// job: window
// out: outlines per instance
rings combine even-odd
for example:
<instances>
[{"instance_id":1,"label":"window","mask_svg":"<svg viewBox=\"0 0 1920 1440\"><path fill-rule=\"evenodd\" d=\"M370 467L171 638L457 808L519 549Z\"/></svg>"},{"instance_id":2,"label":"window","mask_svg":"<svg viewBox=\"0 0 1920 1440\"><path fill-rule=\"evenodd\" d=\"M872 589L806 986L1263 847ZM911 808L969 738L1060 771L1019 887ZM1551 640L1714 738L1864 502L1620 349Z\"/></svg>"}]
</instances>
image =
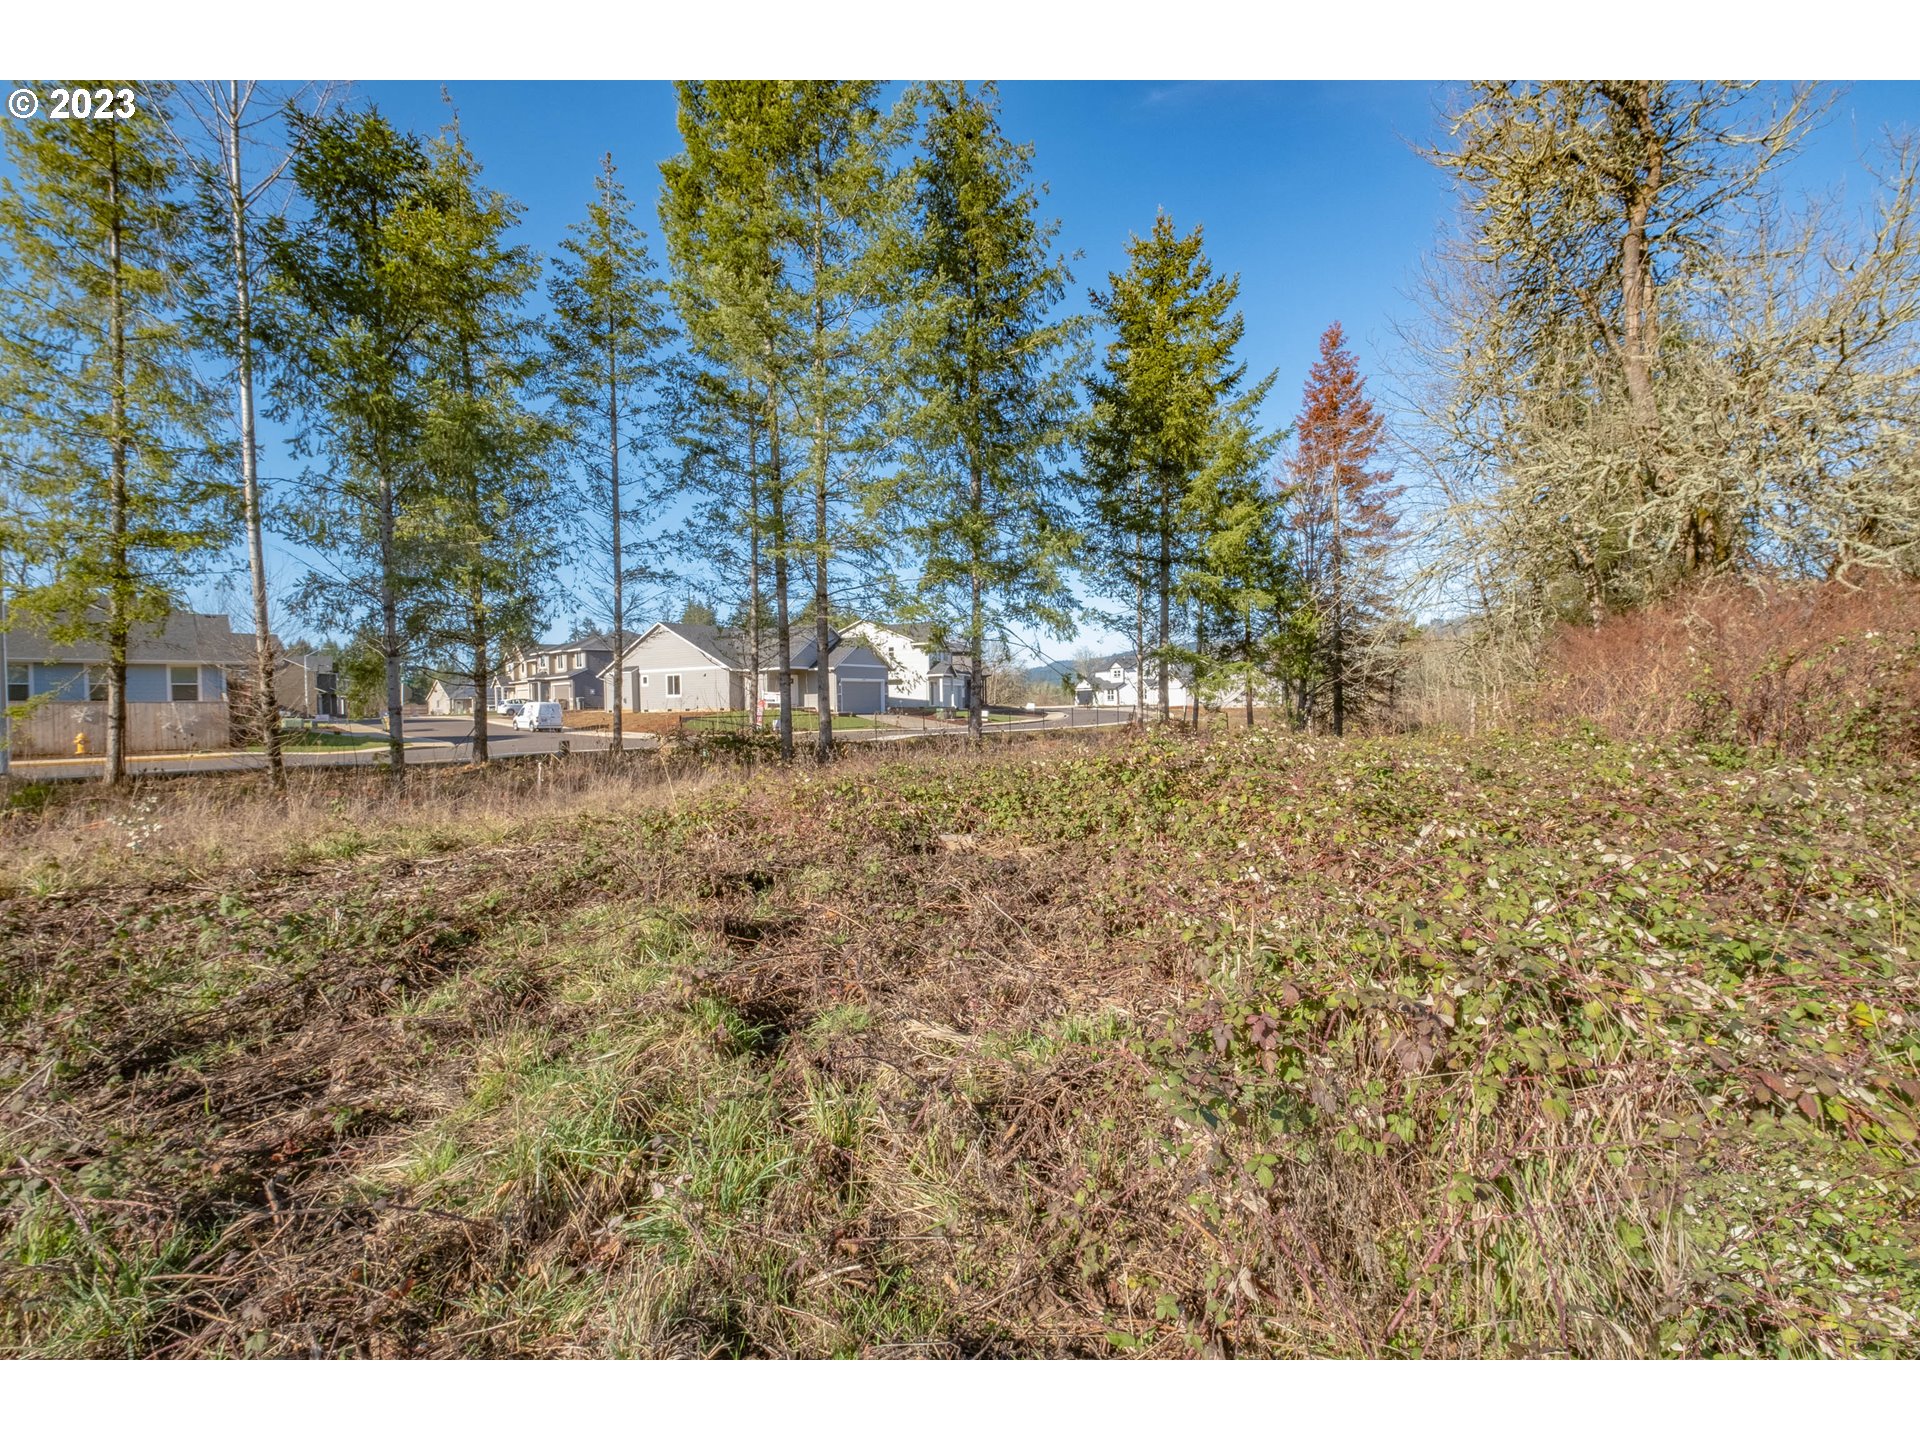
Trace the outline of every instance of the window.
<instances>
[{"instance_id":1,"label":"window","mask_svg":"<svg viewBox=\"0 0 1920 1440\"><path fill-rule=\"evenodd\" d=\"M88 701L97 703L106 701L108 697L108 673L105 666L88 666L85 672Z\"/></svg>"},{"instance_id":2,"label":"window","mask_svg":"<svg viewBox=\"0 0 1920 1440\"><path fill-rule=\"evenodd\" d=\"M30 698L29 671L25 663L9 663L6 669L6 703L11 704L23 703Z\"/></svg>"},{"instance_id":3,"label":"window","mask_svg":"<svg viewBox=\"0 0 1920 1440\"><path fill-rule=\"evenodd\" d=\"M572 658L572 668L577 670L585 667L585 658L584 653L575 653Z\"/></svg>"},{"instance_id":4,"label":"window","mask_svg":"<svg viewBox=\"0 0 1920 1440\"><path fill-rule=\"evenodd\" d=\"M644 687L648 686L650 682L650 677L646 674L640 674L640 685Z\"/></svg>"},{"instance_id":5,"label":"window","mask_svg":"<svg viewBox=\"0 0 1920 1440\"><path fill-rule=\"evenodd\" d=\"M169 670L170 686L170 699L176 702L200 700L199 672L197 666L170 666Z\"/></svg>"},{"instance_id":6,"label":"window","mask_svg":"<svg viewBox=\"0 0 1920 1440\"><path fill-rule=\"evenodd\" d=\"M681 693L681 676L677 674L670 674L665 677L666 693L669 697L679 697Z\"/></svg>"}]
</instances>

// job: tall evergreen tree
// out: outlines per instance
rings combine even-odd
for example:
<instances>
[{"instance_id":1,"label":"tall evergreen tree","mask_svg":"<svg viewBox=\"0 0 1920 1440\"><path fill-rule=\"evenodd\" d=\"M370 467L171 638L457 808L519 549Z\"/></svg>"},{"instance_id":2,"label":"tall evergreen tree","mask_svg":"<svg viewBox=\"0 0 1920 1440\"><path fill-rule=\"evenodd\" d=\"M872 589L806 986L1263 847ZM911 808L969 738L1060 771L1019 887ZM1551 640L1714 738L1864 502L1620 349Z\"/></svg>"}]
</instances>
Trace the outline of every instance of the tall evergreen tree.
<instances>
[{"instance_id":1,"label":"tall evergreen tree","mask_svg":"<svg viewBox=\"0 0 1920 1440\"><path fill-rule=\"evenodd\" d=\"M548 330L548 380L569 433L569 447L584 479L586 508L594 515L593 529L606 551L610 585L610 611L616 656L610 697L615 752L623 747L624 673L627 561L622 529L645 514L649 494L633 485L632 464L623 490L622 455L639 458L659 431L658 394L664 349L671 337L664 306L664 285L656 278L643 231L632 221L633 206L607 153L586 216L569 228L548 286L553 318Z\"/></svg>"},{"instance_id":2,"label":"tall evergreen tree","mask_svg":"<svg viewBox=\"0 0 1920 1440\"><path fill-rule=\"evenodd\" d=\"M422 642L442 668L470 679L475 695L474 754L482 764L490 757L484 702L507 649L533 640L550 593L564 517L552 462L559 433L527 403L540 361L536 329L521 309L539 269L528 248L504 243L518 216L519 205L481 184L479 167L455 124L432 145L429 202L408 210L409 248L423 286L440 301L427 328L428 350L422 372L425 413L421 435L422 489L417 532L428 551L420 603Z\"/></svg>"},{"instance_id":3,"label":"tall evergreen tree","mask_svg":"<svg viewBox=\"0 0 1920 1440\"><path fill-rule=\"evenodd\" d=\"M1244 332L1244 318L1233 308L1239 294L1238 276L1216 278L1203 249L1201 228L1181 237L1166 214L1160 214L1149 237L1130 239L1127 271L1109 275L1109 291L1091 296L1096 309L1113 332L1102 372L1092 381L1093 415L1086 445L1089 483L1095 518L1135 593L1143 666L1150 658L1158 669L1159 717L1169 718L1177 575L1193 554L1199 537L1184 521L1205 499L1193 493L1223 464L1222 441L1242 435L1256 439L1255 417L1275 378L1272 374L1244 389L1245 366L1233 356ZM1157 612L1152 652L1144 644L1149 605Z\"/></svg>"},{"instance_id":4,"label":"tall evergreen tree","mask_svg":"<svg viewBox=\"0 0 1920 1440\"><path fill-rule=\"evenodd\" d=\"M914 96L926 113L916 176L917 228L912 255L929 324L905 352L912 367L910 442L903 455L905 535L920 551L920 600L965 643L974 669L969 686L969 732L977 744L983 735L983 663L989 637L1005 645L1009 624L1039 625L1064 638L1071 632L1074 603L1064 572L1074 544L1058 469L1074 416L1084 322L1054 314L1071 278L1063 259L1049 252L1058 222L1042 222L1031 176L1032 147L1011 143L1000 130L994 89L970 92L961 81L925 85Z\"/></svg>"},{"instance_id":5,"label":"tall evergreen tree","mask_svg":"<svg viewBox=\"0 0 1920 1440\"><path fill-rule=\"evenodd\" d=\"M0 423L8 431L20 501L19 542L28 560L24 581L11 595L12 614L40 622L56 643L98 643L105 651L106 780L117 785L127 773L127 645L133 625L165 617L198 562L231 540L236 514L233 491L217 473L210 397L198 377L183 313L187 216L176 195L181 161L160 108L169 98L165 88L143 85L131 114L115 107L84 122L8 125L4 139L15 175L0 185L0 237L8 254L4 324L0 326ZM132 89L106 82L82 82L75 89Z\"/></svg>"},{"instance_id":6,"label":"tall evergreen tree","mask_svg":"<svg viewBox=\"0 0 1920 1440\"><path fill-rule=\"evenodd\" d=\"M308 214L296 224L274 222L265 233L274 303L269 340L276 358L274 413L297 423L295 453L322 460L303 476L302 499L287 510L288 523L298 537L326 558L328 569L310 574L296 599L306 612L329 627L371 634L385 664L389 757L396 774L404 762L403 671L420 642L419 596L433 564L427 496L431 481L423 443L431 408L426 375L446 298L431 281L438 224L423 223L420 212L435 206L432 163L425 146L370 107L295 122L301 142L291 175Z\"/></svg>"},{"instance_id":7,"label":"tall evergreen tree","mask_svg":"<svg viewBox=\"0 0 1920 1440\"><path fill-rule=\"evenodd\" d=\"M1380 669L1373 661L1373 646L1382 638L1391 596L1387 567L1398 518L1391 506L1404 491L1392 485L1392 473L1375 467L1385 436L1385 422L1366 395L1357 363L1345 346L1343 328L1336 322L1321 335L1318 357L1305 387L1290 467L1299 488L1295 514L1310 557L1307 577L1315 608L1319 671L1329 686L1333 734L1342 735L1352 699L1366 697Z\"/></svg>"},{"instance_id":8,"label":"tall evergreen tree","mask_svg":"<svg viewBox=\"0 0 1920 1440\"><path fill-rule=\"evenodd\" d=\"M792 751L790 561L811 560L819 722L815 749L824 758L832 747L828 652L832 566L872 547L860 523L894 351L884 321L896 310L905 276L901 238L905 177L891 159L904 122L880 110L877 85L865 82L711 82L680 85L680 126L686 152L664 164L663 214L675 276L674 297L695 345L764 398L766 540L773 559L783 755ZM804 470L787 462L795 425L805 448Z\"/></svg>"},{"instance_id":9,"label":"tall evergreen tree","mask_svg":"<svg viewBox=\"0 0 1920 1440\"><path fill-rule=\"evenodd\" d=\"M779 693L779 744L784 760L793 757L792 641L789 586L792 538L787 511L793 480L782 449L795 358L793 297L785 282L781 250L791 217L781 203L782 169L792 152L790 116L776 82L732 83L680 82L677 86L682 154L663 163L662 219L673 276L671 295L695 354L715 371L738 381L689 392L694 401L732 401L740 391L759 398L761 421L749 430L746 513L752 589L746 618L755 625L761 609L757 591L763 560L772 564L774 643ZM759 696L760 639L750 634L752 709Z\"/></svg>"}]
</instances>

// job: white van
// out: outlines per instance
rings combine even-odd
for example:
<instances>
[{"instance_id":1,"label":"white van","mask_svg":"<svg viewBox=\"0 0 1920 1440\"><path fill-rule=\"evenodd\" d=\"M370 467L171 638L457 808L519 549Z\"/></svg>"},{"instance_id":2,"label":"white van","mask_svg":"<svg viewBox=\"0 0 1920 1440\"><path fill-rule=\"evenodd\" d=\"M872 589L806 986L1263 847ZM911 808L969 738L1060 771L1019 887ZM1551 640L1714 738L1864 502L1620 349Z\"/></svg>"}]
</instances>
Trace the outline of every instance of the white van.
<instances>
[{"instance_id":1,"label":"white van","mask_svg":"<svg viewBox=\"0 0 1920 1440\"><path fill-rule=\"evenodd\" d=\"M527 702L514 718L515 730L558 731L563 729L563 708L559 703L550 701Z\"/></svg>"}]
</instances>

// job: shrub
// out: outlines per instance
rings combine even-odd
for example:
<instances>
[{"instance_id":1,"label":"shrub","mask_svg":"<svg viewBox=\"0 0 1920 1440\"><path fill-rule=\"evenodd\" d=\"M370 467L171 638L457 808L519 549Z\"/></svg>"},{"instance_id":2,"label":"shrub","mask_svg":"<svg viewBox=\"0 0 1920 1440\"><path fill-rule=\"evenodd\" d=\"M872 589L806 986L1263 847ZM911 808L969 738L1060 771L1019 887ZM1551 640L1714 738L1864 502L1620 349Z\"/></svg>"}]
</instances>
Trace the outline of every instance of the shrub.
<instances>
[{"instance_id":1,"label":"shrub","mask_svg":"<svg viewBox=\"0 0 1920 1440\"><path fill-rule=\"evenodd\" d=\"M1710 583L1649 609L1611 618L1596 628L1567 628L1549 647L1543 682L1534 698L1535 717L1551 722L1588 721L1615 736L1680 740L1702 745L1732 745L1788 757L1843 761L1920 759L1920 585L1883 579L1864 585L1762 581Z\"/></svg>"}]
</instances>

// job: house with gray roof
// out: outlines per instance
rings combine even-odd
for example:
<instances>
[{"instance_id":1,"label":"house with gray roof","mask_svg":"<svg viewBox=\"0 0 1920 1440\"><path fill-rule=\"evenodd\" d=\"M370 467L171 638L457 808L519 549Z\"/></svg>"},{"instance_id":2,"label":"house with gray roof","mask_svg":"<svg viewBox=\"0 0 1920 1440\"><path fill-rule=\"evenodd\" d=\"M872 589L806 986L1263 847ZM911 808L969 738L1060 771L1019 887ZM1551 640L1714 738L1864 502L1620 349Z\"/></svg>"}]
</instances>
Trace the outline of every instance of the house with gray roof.
<instances>
[{"instance_id":1,"label":"house with gray roof","mask_svg":"<svg viewBox=\"0 0 1920 1440\"><path fill-rule=\"evenodd\" d=\"M569 709L600 709L610 702L602 678L617 648L611 635L600 634L577 638L563 643L536 646L518 652L506 660L491 698L495 708L509 701L554 701Z\"/></svg>"},{"instance_id":2,"label":"house with gray roof","mask_svg":"<svg viewBox=\"0 0 1920 1440\"><path fill-rule=\"evenodd\" d=\"M243 677L254 658L254 635L234 632L227 617L174 610L163 622L133 625L128 641L126 674L127 754L223 749L233 743L229 677ZM106 646L92 639L60 644L15 612L6 636L5 701L16 716L10 745L15 756L103 754L106 744L108 673Z\"/></svg>"},{"instance_id":3,"label":"house with gray roof","mask_svg":"<svg viewBox=\"0 0 1920 1440\"><path fill-rule=\"evenodd\" d=\"M706 624L659 622L639 632L620 660L628 703L636 711L742 711L759 699L776 711L779 705L779 658L772 634L762 636L758 657L750 655L750 638L740 629ZM869 647L830 629L826 669L829 701L837 714L874 714L886 709L887 666ZM791 662L797 710L816 706L817 644L810 632L794 646ZM609 664L600 676L603 689L610 685L613 666Z\"/></svg>"}]
</instances>

